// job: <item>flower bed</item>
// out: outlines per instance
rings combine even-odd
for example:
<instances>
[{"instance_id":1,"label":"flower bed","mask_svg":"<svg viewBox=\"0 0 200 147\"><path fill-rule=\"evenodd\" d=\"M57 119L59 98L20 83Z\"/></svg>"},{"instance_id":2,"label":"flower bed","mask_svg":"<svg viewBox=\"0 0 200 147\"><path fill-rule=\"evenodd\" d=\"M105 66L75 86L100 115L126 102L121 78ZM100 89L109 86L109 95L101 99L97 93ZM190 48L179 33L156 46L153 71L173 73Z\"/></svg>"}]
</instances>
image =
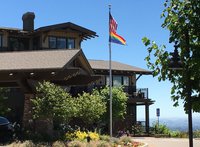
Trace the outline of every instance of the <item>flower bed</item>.
<instances>
[{"instance_id":1,"label":"flower bed","mask_svg":"<svg viewBox=\"0 0 200 147\"><path fill-rule=\"evenodd\" d=\"M61 141L56 141L50 144L51 143L34 143L31 141L18 142L14 142L8 145L5 146L8 147L17 147L15 146L22 147L26 147L24 146L33 147L38 147L36 146L45 147L50 147L48 146L57 147L89 147L87 146L92 147L147 147L147 144L136 142L133 141L129 143L125 144L119 143L121 144L116 144L112 142L108 142L100 140L98 141L94 141L88 142L80 141L76 140L76 141L67 142Z\"/></svg>"},{"instance_id":2,"label":"flower bed","mask_svg":"<svg viewBox=\"0 0 200 147\"><path fill-rule=\"evenodd\" d=\"M143 143L134 141L133 138L132 138L128 136L123 136L119 138L112 138L112 139L107 135L99 135L98 133L94 132L88 132L77 130L71 133L69 132L65 134L65 139L62 141L56 141L51 143L47 142L43 143L35 143L30 140L28 141L20 142L13 142L12 144L8 145L5 146L9 147L13 147L17 146L22 147L26 146L33 147L39 146L44 147L49 146L56 147L60 146L59 147L96 147L147 147L147 145Z\"/></svg>"}]
</instances>

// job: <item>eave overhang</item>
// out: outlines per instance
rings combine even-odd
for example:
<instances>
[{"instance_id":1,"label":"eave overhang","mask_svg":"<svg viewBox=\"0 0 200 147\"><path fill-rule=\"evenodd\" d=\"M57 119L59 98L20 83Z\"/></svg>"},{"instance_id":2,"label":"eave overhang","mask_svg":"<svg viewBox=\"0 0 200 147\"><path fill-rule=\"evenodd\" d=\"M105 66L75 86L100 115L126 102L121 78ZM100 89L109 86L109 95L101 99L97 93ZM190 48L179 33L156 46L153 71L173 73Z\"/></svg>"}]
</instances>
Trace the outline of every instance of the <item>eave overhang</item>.
<instances>
[{"instance_id":1,"label":"eave overhang","mask_svg":"<svg viewBox=\"0 0 200 147\"><path fill-rule=\"evenodd\" d=\"M24 52L0 53L0 86L5 87L18 87L20 83L25 83L28 81L57 81L64 83L66 85L70 84L74 85L83 84L87 85L94 81L98 80L101 77L95 76L91 67L82 51L83 50L59 50L55 51L36 51Z\"/></svg>"},{"instance_id":2,"label":"eave overhang","mask_svg":"<svg viewBox=\"0 0 200 147\"><path fill-rule=\"evenodd\" d=\"M85 40L88 39L95 38L93 37L98 37L98 34L97 36L96 32L93 31L80 26L70 22L66 22L68 23L63 23L52 25L41 27L35 30L34 33L42 32L57 31L73 32L79 33L80 37Z\"/></svg>"},{"instance_id":3,"label":"eave overhang","mask_svg":"<svg viewBox=\"0 0 200 147\"><path fill-rule=\"evenodd\" d=\"M114 75L131 75L135 74L144 75L152 75L152 72L141 68L137 67L122 63L114 61L111 62L112 67L111 65L112 73ZM109 61L101 60L89 60L89 62L92 68L93 69L95 74L99 74L108 75L109 73Z\"/></svg>"},{"instance_id":4,"label":"eave overhang","mask_svg":"<svg viewBox=\"0 0 200 147\"><path fill-rule=\"evenodd\" d=\"M150 105L154 104L155 101L154 101L150 99L147 99L143 98L145 99L141 98L129 98L128 100L128 104L132 104L141 105Z\"/></svg>"}]
</instances>

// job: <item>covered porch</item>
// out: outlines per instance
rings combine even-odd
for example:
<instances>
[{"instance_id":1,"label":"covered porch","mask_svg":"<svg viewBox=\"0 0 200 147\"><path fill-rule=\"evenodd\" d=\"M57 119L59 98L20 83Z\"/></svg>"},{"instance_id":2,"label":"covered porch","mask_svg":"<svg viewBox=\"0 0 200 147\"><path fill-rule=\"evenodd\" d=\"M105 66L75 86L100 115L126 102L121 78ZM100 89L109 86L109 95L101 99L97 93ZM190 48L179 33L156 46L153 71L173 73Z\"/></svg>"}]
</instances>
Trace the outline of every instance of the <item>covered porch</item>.
<instances>
[{"instance_id":1,"label":"covered porch","mask_svg":"<svg viewBox=\"0 0 200 147\"><path fill-rule=\"evenodd\" d=\"M9 101L11 102L13 107L15 107L15 112L13 112L13 122L17 120L24 128L28 127L32 118L31 109L31 104L30 99L34 98L36 93L36 88L39 82L45 81L49 81L64 87L70 90L72 86L83 85L89 85L99 79L99 77L94 75L89 63L86 59L85 55L83 54L82 50L78 49L71 50L67 50L47 51L49 50L41 51L34 51L18 52L0 53L0 87L6 87L11 89Z\"/></svg>"}]
</instances>

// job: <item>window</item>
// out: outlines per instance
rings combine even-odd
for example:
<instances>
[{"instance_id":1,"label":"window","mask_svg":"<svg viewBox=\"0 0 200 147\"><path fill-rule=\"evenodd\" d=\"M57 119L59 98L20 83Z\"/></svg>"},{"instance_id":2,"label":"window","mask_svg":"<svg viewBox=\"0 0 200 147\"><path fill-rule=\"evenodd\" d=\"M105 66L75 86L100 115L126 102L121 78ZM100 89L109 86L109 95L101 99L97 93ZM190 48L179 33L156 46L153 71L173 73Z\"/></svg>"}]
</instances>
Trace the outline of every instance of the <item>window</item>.
<instances>
[{"instance_id":1,"label":"window","mask_svg":"<svg viewBox=\"0 0 200 147\"><path fill-rule=\"evenodd\" d=\"M9 40L9 47L11 51L20 51L29 50L29 39L25 38L10 37Z\"/></svg>"},{"instance_id":2,"label":"window","mask_svg":"<svg viewBox=\"0 0 200 147\"><path fill-rule=\"evenodd\" d=\"M69 38L68 41L68 48L71 49L75 48L75 39Z\"/></svg>"},{"instance_id":3,"label":"window","mask_svg":"<svg viewBox=\"0 0 200 147\"><path fill-rule=\"evenodd\" d=\"M10 39L9 37L9 48L13 51L19 50L19 42L17 38L15 38L11 37Z\"/></svg>"},{"instance_id":4,"label":"window","mask_svg":"<svg viewBox=\"0 0 200 147\"><path fill-rule=\"evenodd\" d=\"M66 48L66 38L57 38L57 47L55 48L62 49Z\"/></svg>"},{"instance_id":5,"label":"window","mask_svg":"<svg viewBox=\"0 0 200 147\"><path fill-rule=\"evenodd\" d=\"M122 77L120 76L113 76L113 86L121 86L122 84Z\"/></svg>"},{"instance_id":6,"label":"window","mask_svg":"<svg viewBox=\"0 0 200 147\"><path fill-rule=\"evenodd\" d=\"M56 48L56 37L49 37L49 48Z\"/></svg>"},{"instance_id":7,"label":"window","mask_svg":"<svg viewBox=\"0 0 200 147\"><path fill-rule=\"evenodd\" d=\"M109 78L110 80L109 76L106 76L106 85L109 85L109 81L110 83Z\"/></svg>"},{"instance_id":8,"label":"window","mask_svg":"<svg viewBox=\"0 0 200 147\"><path fill-rule=\"evenodd\" d=\"M129 77L127 76L123 76L123 85L125 86L129 86Z\"/></svg>"},{"instance_id":9,"label":"window","mask_svg":"<svg viewBox=\"0 0 200 147\"><path fill-rule=\"evenodd\" d=\"M0 47L2 47L2 35L0 33Z\"/></svg>"},{"instance_id":10,"label":"window","mask_svg":"<svg viewBox=\"0 0 200 147\"><path fill-rule=\"evenodd\" d=\"M75 39L71 38L57 37L51 37L53 36L49 37L49 48L54 49L63 49L67 48L70 49L74 49L75 47Z\"/></svg>"},{"instance_id":11,"label":"window","mask_svg":"<svg viewBox=\"0 0 200 147\"><path fill-rule=\"evenodd\" d=\"M124 85L125 86L129 86L129 77L127 76L119 76L113 75L112 78L113 76L112 85L115 86L119 86ZM105 78L106 82L106 85L109 85L109 76L106 76L106 80Z\"/></svg>"}]
</instances>

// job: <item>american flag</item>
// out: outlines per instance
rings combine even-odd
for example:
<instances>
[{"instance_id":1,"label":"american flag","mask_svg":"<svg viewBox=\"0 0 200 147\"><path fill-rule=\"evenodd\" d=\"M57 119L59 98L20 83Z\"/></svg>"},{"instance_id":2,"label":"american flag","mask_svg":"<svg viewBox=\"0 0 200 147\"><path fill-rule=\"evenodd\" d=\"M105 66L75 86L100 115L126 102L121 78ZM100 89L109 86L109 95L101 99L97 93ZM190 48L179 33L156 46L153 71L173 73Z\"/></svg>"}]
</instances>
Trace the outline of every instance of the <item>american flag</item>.
<instances>
[{"instance_id":1,"label":"american flag","mask_svg":"<svg viewBox=\"0 0 200 147\"><path fill-rule=\"evenodd\" d=\"M112 32L116 33L117 29L117 23L114 18L113 18L111 14L109 16L109 22L110 32Z\"/></svg>"}]
</instances>

